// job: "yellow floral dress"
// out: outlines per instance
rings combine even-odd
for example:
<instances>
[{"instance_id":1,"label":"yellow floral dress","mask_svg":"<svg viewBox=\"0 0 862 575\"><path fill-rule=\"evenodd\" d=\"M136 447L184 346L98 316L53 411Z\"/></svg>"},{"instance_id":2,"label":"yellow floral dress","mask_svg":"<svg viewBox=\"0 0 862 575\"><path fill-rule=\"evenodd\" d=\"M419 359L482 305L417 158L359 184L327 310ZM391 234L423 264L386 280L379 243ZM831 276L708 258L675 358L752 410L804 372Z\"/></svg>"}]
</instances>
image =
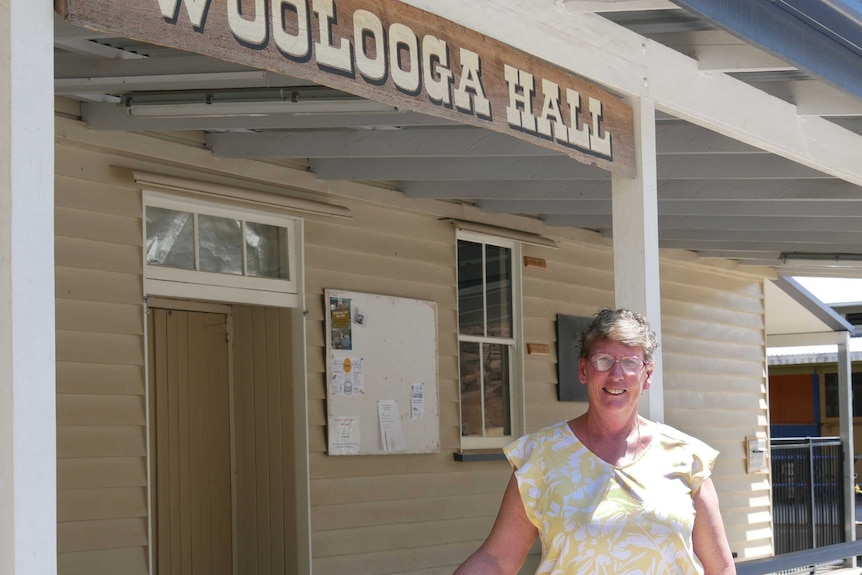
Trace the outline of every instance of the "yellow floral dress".
<instances>
[{"instance_id":1,"label":"yellow floral dress","mask_svg":"<svg viewBox=\"0 0 862 575\"><path fill-rule=\"evenodd\" d=\"M669 426L657 424L652 441L633 461L620 467L609 464L588 450L571 431L566 421L517 439L503 450L514 467L521 497L528 517L538 529L542 545L542 559L536 575L642 575L703 574L703 568L695 556L692 543L694 516L693 494L710 474L718 452L702 442Z\"/></svg>"}]
</instances>

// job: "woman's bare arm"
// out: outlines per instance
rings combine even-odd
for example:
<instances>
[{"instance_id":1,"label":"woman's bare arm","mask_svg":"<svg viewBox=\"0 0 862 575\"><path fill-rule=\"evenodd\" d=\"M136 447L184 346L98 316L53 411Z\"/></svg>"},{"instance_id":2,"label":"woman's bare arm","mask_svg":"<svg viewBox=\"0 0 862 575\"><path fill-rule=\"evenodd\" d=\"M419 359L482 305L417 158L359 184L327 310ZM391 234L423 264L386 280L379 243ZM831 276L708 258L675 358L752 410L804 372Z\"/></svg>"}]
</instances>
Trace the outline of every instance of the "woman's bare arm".
<instances>
[{"instance_id":1,"label":"woman's bare arm","mask_svg":"<svg viewBox=\"0 0 862 575\"><path fill-rule=\"evenodd\" d=\"M707 478L694 494L695 514L695 521L693 531L693 542L695 554L704 566L704 575L735 575L736 571L732 555L725 532L719 508L719 500L711 478Z\"/></svg>"},{"instance_id":2,"label":"woman's bare arm","mask_svg":"<svg viewBox=\"0 0 862 575\"><path fill-rule=\"evenodd\" d=\"M479 548L455 571L455 575L514 575L524 563L526 556L538 533L536 528L527 517L523 505L518 488L517 481L513 472L506 489L497 518L488 537Z\"/></svg>"}]
</instances>

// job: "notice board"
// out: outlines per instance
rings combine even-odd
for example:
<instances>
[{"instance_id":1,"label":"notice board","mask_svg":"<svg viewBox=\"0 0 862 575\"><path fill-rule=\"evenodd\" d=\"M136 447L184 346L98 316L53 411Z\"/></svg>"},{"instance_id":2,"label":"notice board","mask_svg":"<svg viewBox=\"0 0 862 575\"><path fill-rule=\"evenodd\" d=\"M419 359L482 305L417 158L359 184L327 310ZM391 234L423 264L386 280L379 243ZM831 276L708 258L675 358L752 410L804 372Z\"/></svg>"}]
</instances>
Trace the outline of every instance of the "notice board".
<instances>
[{"instance_id":1,"label":"notice board","mask_svg":"<svg viewBox=\"0 0 862 575\"><path fill-rule=\"evenodd\" d=\"M332 289L324 290L326 322L327 434L328 455L346 455L430 453L439 452L439 426L437 364L437 302Z\"/></svg>"}]
</instances>

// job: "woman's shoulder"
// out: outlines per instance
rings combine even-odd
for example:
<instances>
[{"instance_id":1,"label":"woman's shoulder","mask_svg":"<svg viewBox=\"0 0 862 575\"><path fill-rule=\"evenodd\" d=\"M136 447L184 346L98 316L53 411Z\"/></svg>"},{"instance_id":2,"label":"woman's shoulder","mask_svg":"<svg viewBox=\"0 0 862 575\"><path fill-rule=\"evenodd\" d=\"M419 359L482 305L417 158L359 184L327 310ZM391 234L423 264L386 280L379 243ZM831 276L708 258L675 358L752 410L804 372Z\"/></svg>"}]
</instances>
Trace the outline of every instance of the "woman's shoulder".
<instances>
[{"instance_id":1,"label":"woman's shoulder","mask_svg":"<svg viewBox=\"0 0 862 575\"><path fill-rule=\"evenodd\" d=\"M541 436L556 437L572 435L568 421L561 421L538 430L529 435Z\"/></svg>"},{"instance_id":2,"label":"woman's shoulder","mask_svg":"<svg viewBox=\"0 0 862 575\"><path fill-rule=\"evenodd\" d=\"M554 445L561 441L567 441L574 437L570 429L567 420L545 427L533 432L523 435L504 448L505 452L510 453L521 453L523 457L528 456L530 452Z\"/></svg>"},{"instance_id":3,"label":"woman's shoulder","mask_svg":"<svg viewBox=\"0 0 862 575\"><path fill-rule=\"evenodd\" d=\"M671 448L679 448L697 453L708 454L718 454L716 450L703 441L672 426L662 423L655 423L655 434L666 449Z\"/></svg>"},{"instance_id":4,"label":"woman's shoulder","mask_svg":"<svg viewBox=\"0 0 862 575\"><path fill-rule=\"evenodd\" d=\"M540 442L551 441L567 437L573 435L570 429L567 421L562 421L521 436L513 443Z\"/></svg>"}]
</instances>

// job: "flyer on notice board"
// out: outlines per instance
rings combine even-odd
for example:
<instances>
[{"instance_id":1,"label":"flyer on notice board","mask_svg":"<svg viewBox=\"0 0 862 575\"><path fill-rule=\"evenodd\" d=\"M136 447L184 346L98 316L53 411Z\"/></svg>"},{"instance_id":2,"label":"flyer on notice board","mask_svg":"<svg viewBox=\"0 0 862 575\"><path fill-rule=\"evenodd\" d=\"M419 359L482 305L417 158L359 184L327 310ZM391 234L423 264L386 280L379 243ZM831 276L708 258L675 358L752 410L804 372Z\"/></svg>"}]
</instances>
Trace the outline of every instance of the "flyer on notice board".
<instances>
[{"instance_id":1,"label":"flyer on notice board","mask_svg":"<svg viewBox=\"0 0 862 575\"><path fill-rule=\"evenodd\" d=\"M400 415L397 402L394 400L378 400L378 414L380 426L382 443L382 449L387 452L397 452L405 450L405 440L401 425Z\"/></svg>"},{"instance_id":2,"label":"flyer on notice board","mask_svg":"<svg viewBox=\"0 0 862 575\"><path fill-rule=\"evenodd\" d=\"M355 455L359 454L360 439L359 422L359 416L330 416L329 421L330 434L329 441L329 453L332 455Z\"/></svg>"},{"instance_id":3,"label":"flyer on notice board","mask_svg":"<svg viewBox=\"0 0 862 575\"><path fill-rule=\"evenodd\" d=\"M351 300L348 298L330 297L330 344L332 349L348 350L352 350L351 315Z\"/></svg>"}]
</instances>

